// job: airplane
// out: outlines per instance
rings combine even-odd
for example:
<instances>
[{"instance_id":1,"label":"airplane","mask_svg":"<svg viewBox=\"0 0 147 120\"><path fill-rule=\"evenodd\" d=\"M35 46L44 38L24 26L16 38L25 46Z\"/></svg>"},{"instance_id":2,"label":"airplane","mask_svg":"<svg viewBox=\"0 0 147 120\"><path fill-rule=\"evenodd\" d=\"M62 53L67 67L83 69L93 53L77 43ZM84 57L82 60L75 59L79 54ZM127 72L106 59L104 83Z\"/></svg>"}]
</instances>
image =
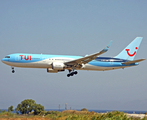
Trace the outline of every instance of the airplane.
<instances>
[{"instance_id":1,"label":"airplane","mask_svg":"<svg viewBox=\"0 0 147 120\"><path fill-rule=\"evenodd\" d=\"M99 52L92 54L84 56L86 57L81 56L77 56L59 55L39 54L35 54L17 53L8 55L4 58L2 60L3 63L8 65L11 66L12 70L12 74L13 73L15 72L14 67L33 68L43 68L47 69L47 72L50 73L56 73L67 70L70 72L67 74L67 78L68 77L78 74L77 70L87 70L100 71L104 71L118 69L123 69L127 67L130 67L138 65L138 63L146 59L142 59L134 60L134 58L138 50L143 37L136 37L127 47L116 56L114 57L100 57L98 56L106 52L107 52L112 42L112 41L102 50Z\"/></svg>"}]
</instances>

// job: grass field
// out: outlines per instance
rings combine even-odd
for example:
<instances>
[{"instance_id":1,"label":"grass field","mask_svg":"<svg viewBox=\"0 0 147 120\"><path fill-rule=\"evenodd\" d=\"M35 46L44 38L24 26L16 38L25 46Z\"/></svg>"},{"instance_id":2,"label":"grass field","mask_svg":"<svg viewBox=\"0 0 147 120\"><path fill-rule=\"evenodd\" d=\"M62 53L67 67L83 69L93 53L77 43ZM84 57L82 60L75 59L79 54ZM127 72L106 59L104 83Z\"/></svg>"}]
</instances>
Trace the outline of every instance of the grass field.
<instances>
[{"instance_id":1,"label":"grass field","mask_svg":"<svg viewBox=\"0 0 147 120\"><path fill-rule=\"evenodd\" d=\"M122 112L116 111L105 113L95 113L94 111L90 112L86 111L67 110L62 112L56 111L44 111L39 115L35 116L30 114L28 115L19 115L9 112L1 112L0 115L0 120L141 120L139 117L128 117L127 114L126 114ZM143 118L142 120L146 120L147 120L147 118Z\"/></svg>"}]
</instances>

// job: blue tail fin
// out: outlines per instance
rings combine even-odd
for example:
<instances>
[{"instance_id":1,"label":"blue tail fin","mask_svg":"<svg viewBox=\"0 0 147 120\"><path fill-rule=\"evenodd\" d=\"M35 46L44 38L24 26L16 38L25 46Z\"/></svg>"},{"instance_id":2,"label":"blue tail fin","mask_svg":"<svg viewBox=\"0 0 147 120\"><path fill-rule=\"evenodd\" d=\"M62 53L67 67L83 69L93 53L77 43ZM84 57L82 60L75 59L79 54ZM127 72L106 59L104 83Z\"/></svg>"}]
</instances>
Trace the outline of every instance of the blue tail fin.
<instances>
[{"instance_id":1,"label":"blue tail fin","mask_svg":"<svg viewBox=\"0 0 147 120\"><path fill-rule=\"evenodd\" d=\"M116 56L114 57L117 58L118 58L132 61L134 58L136 54L138 49L139 49L140 44L143 38L144 37L136 37L125 49Z\"/></svg>"}]
</instances>

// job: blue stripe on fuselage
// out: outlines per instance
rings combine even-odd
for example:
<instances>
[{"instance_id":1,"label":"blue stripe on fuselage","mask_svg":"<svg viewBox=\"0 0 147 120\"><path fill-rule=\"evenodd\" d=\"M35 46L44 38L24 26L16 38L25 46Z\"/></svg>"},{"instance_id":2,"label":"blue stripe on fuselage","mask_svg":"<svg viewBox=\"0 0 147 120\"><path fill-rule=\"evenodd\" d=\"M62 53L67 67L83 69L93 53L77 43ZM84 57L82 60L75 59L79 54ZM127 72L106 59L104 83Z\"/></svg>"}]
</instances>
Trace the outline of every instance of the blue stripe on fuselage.
<instances>
[{"instance_id":1,"label":"blue stripe on fuselage","mask_svg":"<svg viewBox=\"0 0 147 120\"><path fill-rule=\"evenodd\" d=\"M122 66L121 62L104 62L96 61L92 61L87 64L89 64L94 66L105 67L115 67Z\"/></svg>"},{"instance_id":2,"label":"blue stripe on fuselage","mask_svg":"<svg viewBox=\"0 0 147 120\"><path fill-rule=\"evenodd\" d=\"M122 62L126 62L129 60L118 59L118 58L104 57L97 57L96 59L88 63L88 64L101 67L115 67L124 66L128 66L133 65L131 66L135 65L139 65L134 63L129 65L122 64Z\"/></svg>"},{"instance_id":3,"label":"blue stripe on fuselage","mask_svg":"<svg viewBox=\"0 0 147 120\"><path fill-rule=\"evenodd\" d=\"M105 57L98 57L94 60L96 61L107 62L113 62L111 61L116 62L127 62L129 60L125 60L117 58Z\"/></svg>"}]
</instances>

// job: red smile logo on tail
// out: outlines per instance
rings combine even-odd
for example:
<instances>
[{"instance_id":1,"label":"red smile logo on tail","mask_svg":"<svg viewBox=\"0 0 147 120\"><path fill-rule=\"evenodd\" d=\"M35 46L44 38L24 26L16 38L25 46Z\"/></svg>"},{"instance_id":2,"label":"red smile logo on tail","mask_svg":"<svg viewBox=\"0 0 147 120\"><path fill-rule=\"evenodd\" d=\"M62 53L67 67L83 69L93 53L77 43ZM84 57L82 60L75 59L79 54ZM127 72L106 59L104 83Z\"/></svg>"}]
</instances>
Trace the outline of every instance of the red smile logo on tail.
<instances>
[{"instance_id":1,"label":"red smile logo on tail","mask_svg":"<svg viewBox=\"0 0 147 120\"><path fill-rule=\"evenodd\" d=\"M126 49L127 53L130 57L133 57L136 53L136 51L132 54L129 53L130 49ZM134 48L137 50L138 48L139 47Z\"/></svg>"}]
</instances>

